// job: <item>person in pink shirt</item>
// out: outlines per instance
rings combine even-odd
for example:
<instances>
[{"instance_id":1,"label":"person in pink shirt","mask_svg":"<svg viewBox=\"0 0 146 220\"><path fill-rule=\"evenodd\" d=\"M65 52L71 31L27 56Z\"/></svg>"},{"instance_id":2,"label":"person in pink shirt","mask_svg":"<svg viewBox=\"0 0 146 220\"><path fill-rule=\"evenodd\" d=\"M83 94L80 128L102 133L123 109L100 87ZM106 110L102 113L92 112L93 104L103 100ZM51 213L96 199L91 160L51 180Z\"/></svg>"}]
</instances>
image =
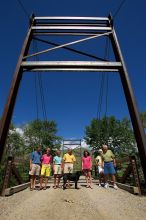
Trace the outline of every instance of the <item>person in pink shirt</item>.
<instances>
[{"instance_id":1,"label":"person in pink shirt","mask_svg":"<svg viewBox=\"0 0 146 220\"><path fill-rule=\"evenodd\" d=\"M86 150L85 149L82 159L82 171L84 172L86 180L87 186L85 187L90 188L92 189L92 178L91 174L92 166L92 159L89 152Z\"/></svg>"},{"instance_id":2,"label":"person in pink shirt","mask_svg":"<svg viewBox=\"0 0 146 220\"><path fill-rule=\"evenodd\" d=\"M51 150L50 148L47 148L46 154L43 155L41 159L42 165L41 171L40 184L40 190L42 189L46 190L47 185L48 181L48 177L50 176L51 170L52 159L52 155L50 154ZM45 177L45 185L43 189L42 185L43 181L43 177Z\"/></svg>"}]
</instances>

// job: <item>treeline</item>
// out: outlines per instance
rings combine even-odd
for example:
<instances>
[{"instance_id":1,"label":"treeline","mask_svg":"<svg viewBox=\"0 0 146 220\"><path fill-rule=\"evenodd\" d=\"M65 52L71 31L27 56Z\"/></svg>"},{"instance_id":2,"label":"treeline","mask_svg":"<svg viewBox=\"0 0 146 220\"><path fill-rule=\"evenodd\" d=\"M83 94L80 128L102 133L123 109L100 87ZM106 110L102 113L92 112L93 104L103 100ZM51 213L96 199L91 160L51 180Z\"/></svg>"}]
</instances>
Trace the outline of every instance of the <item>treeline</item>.
<instances>
[{"instance_id":1,"label":"treeline","mask_svg":"<svg viewBox=\"0 0 146 220\"><path fill-rule=\"evenodd\" d=\"M102 144L106 144L117 154L125 154L127 155L135 153L137 150L136 142L134 137L133 130L131 126L131 122L126 118L119 120L117 119L113 116L110 117L104 117L100 120L94 119L93 118L90 124L90 125L85 128L85 137L87 144L88 144L93 147L94 150L97 151L97 149L101 148Z\"/></svg>"},{"instance_id":2,"label":"treeline","mask_svg":"<svg viewBox=\"0 0 146 220\"><path fill-rule=\"evenodd\" d=\"M21 128L17 128L13 125L10 126L9 132L7 140L6 147L5 155L25 156L34 150L36 146L40 145L42 146L42 150L43 152L48 145L52 150L53 151L56 149L60 148L62 138L57 135L57 125L55 121L54 121L35 120L27 124Z\"/></svg>"},{"instance_id":3,"label":"treeline","mask_svg":"<svg viewBox=\"0 0 146 220\"><path fill-rule=\"evenodd\" d=\"M137 146L134 135L133 129L131 123L131 121L127 118L125 118L121 120L116 119L113 115L109 117L104 117L100 120L96 119L92 119L90 123L90 125L86 126L85 131L85 137L87 144L89 144L95 151L101 147L104 143L108 144L111 149L118 155L129 155L138 153ZM140 116L144 129L146 129L146 111L140 113Z\"/></svg>"}]
</instances>

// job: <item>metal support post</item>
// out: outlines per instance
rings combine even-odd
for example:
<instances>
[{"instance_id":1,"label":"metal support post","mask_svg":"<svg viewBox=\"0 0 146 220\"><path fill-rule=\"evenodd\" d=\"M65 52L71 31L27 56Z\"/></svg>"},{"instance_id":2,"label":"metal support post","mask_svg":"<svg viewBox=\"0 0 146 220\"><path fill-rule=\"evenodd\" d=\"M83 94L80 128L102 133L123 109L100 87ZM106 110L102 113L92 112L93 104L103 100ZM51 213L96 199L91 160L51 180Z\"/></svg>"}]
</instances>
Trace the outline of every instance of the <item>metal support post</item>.
<instances>
[{"instance_id":1,"label":"metal support post","mask_svg":"<svg viewBox=\"0 0 146 220\"><path fill-rule=\"evenodd\" d=\"M18 62L16 68L13 79L11 85L9 94L6 102L1 120L0 125L0 162L1 162L5 146L7 136L9 129L14 108L16 99L18 92L20 84L22 77L23 71L21 67L21 64L24 56L26 56L28 52L32 36L31 37L31 32L32 26L30 26L22 48Z\"/></svg>"},{"instance_id":2,"label":"metal support post","mask_svg":"<svg viewBox=\"0 0 146 220\"><path fill-rule=\"evenodd\" d=\"M130 81L126 67L122 54L119 44L115 31L113 27L113 32L114 33L110 34L110 37L114 51L116 60L117 62L121 62L122 65L120 69L119 70L121 80L125 95L129 111L131 118L132 123L137 144L138 150L139 150L139 154L141 161L142 166L145 179L146 181L146 140L143 127L140 118L139 114L138 109L135 98Z\"/></svg>"}]
</instances>

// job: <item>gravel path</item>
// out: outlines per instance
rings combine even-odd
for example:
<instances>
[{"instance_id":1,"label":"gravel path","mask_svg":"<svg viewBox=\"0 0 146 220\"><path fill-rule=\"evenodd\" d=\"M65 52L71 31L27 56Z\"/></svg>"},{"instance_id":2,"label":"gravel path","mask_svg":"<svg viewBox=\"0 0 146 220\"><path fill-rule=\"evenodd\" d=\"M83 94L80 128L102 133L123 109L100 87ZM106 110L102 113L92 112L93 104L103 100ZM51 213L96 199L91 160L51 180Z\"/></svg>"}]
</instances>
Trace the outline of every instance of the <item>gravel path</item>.
<instances>
[{"instance_id":1,"label":"gravel path","mask_svg":"<svg viewBox=\"0 0 146 220\"><path fill-rule=\"evenodd\" d=\"M45 191L33 191L31 192L27 189L14 195L10 197L0 197L0 220L60 220L101 220L105 219L116 220L146 220L146 197L141 197L135 196L129 193L119 189L117 191L111 188L107 189L101 188L94 184L93 189L88 189L83 186L82 185L78 191L73 188L64 191L61 189L56 189L50 188Z\"/></svg>"}]
</instances>

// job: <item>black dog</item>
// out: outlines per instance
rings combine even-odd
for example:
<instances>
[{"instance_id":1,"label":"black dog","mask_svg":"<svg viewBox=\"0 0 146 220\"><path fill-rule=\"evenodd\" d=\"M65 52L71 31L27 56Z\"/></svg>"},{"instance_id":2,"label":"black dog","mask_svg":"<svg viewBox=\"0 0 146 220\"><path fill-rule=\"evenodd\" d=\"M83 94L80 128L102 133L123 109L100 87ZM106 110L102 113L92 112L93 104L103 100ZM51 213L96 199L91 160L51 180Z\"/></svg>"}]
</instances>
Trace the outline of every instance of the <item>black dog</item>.
<instances>
[{"instance_id":1,"label":"black dog","mask_svg":"<svg viewBox=\"0 0 146 220\"><path fill-rule=\"evenodd\" d=\"M77 184L80 177L82 173L81 171L76 171L78 172L74 173L63 174L63 190L67 189L66 188L66 186L67 180L75 182L75 189L78 189Z\"/></svg>"}]
</instances>

